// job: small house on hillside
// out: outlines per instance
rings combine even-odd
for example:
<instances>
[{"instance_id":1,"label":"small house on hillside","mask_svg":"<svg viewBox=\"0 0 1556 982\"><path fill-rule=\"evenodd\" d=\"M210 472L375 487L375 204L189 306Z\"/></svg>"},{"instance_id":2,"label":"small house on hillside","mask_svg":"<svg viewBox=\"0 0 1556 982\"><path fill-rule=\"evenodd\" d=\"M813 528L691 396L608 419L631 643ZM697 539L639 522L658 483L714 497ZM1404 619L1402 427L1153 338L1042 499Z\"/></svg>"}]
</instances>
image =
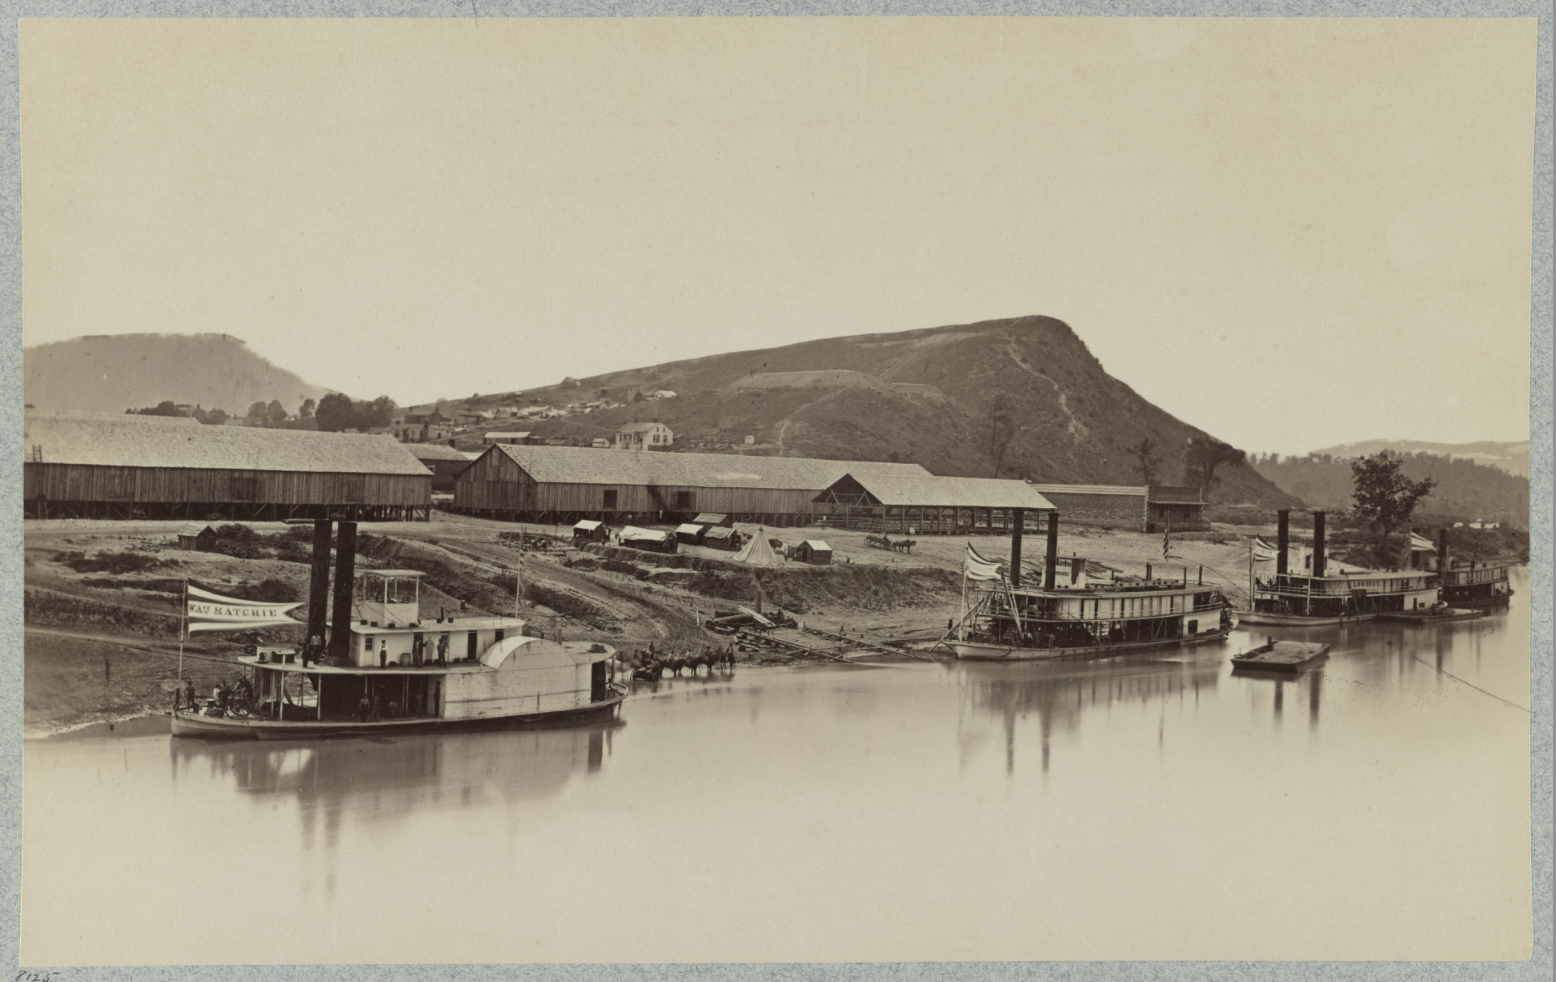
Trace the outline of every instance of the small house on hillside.
<instances>
[{"instance_id":1,"label":"small house on hillside","mask_svg":"<svg viewBox=\"0 0 1556 982\"><path fill-rule=\"evenodd\" d=\"M673 432L663 424L658 422L634 422L622 426L616 432L615 449L636 450L663 449L673 445Z\"/></svg>"},{"instance_id":2,"label":"small house on hillside","mask_svg":"<svg viewBox=\"0 0 1556 982\"><path fill-rule=\"evenodd\" d=\"M406 449L424 465L433 474L432 489L433 493L450 493L454 492L457 475L471 462L464 454L452 447L441 444L407 444Z\"/></svg>"},{"instance_id":3,"label":"small house on hillside","mask_svg":"<svg viewBox=\"0 0 1556 982\"><path fill-rule=\"evenodd\" d=\"M539 438L535 437L528 431L494 431L483 434L482 442L486 445L535 445L544 442Z\"/></svg>"},{"instance_id":4,"label":"small house on hillside","mask_svg":"<svg viewBox=\"0 0 1556 982\"><path fill-rule=\"evenodd\" d=\"M608 541L610 530L603 522L594 520L581 520L572 527L573 539L575 545L591 542L599 542Z\"/></svg>"},{"instance_id":5,"label":"small house on hillside","mask_svg":"<svg viewBox=\"0 0 1556 982\"><path fill-rule=\"evenodd\" d=\"M178 548L187 550L207 552L211 551L216 540L216 533L211 525L198 523L191 523L181 528L177 534Z\"/></svg>"},{"instance_id":6,"label":"small house on hillside","mask_svg":"<svg viewBox=\"0 0 1556 982\"><path fill-rule=\"evenodd\" d=\"M832 551L829 545L821 540L804 540L790 551L790 558L815 565L826 565L832 563Z\"/></svg>"}]
</instances>

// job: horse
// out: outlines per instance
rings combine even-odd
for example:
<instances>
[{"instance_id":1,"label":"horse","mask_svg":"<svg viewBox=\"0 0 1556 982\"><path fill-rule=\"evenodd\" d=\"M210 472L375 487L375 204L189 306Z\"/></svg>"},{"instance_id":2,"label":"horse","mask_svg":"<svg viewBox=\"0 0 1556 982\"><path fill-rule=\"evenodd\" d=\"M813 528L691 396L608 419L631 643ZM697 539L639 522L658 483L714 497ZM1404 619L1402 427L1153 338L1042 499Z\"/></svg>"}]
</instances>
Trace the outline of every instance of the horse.
<instances>
[{"instance_id":1,"label":"horse","mask_svg":"<svg viewBox=\"0 0 1556 982\"><path fill-rule=\"evenodd\" d=\"M910 554L912 546L916 545L916 540L904 539L890 544L894 551Z\"/></svg>"}]
</instances>

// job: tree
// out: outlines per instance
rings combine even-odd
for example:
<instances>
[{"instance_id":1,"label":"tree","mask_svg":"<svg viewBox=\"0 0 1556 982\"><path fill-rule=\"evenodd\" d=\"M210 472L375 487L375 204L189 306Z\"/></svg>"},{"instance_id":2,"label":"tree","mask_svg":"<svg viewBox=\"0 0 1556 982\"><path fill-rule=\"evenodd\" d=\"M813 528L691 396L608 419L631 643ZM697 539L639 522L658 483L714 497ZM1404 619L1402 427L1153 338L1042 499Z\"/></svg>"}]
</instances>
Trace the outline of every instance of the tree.
<instances>
[{"instance_id":1,"label":"tree","mask_svg":"<svg viewBox=\"0 0 1556 982\"><path fill-rule=\"evenodd\" d=\"M307 418L312 416L315 410L316 404L314 399L310 398L305 398L301 404L298 414L299 418Z\"/></svg>"},{"instance_id":2,"label":"tree","mask_svg":"<svg viewBox=\"0 0 1556 982\"><path fill-rule=\"evenodd\" d=\"M1148 486L1156 483L1156 466L1161 462L1159 457L1155 454L1153 442L1148 438L1142 438L1139 444L1128 448L1128 452L1135 458L1135 468L1143 484Z\"/></svg>"},{"instance_id":3,"label":"tree","mask_svg":"<svg viewBox=\"0 0 1556 982\"><path fill-rule=\"evenodd\" d=\"M202 413L197 411L197 417L201 423L208 425L223 425L227 421L229 417L226 411L220 408L213 408L214 409Z\"/></svg>"},{"instance_id":4,"label":"tree","mask_svg":"<svg viewBox=\"0 0 1556 982\"><path fill-rule=\"evenodd\" d=\"M364 429L374 427L388 427L398 407L394 400L386 395L382 395L371 402L359 408L359 417L358 428Z\"/></svg>"},{"instance_id":5,"label":"tree","mask_svg":"<svg viewBox=\"0 0 1556 982\"><path fill-rule=\"evenodd\" d=\"M1001 391L993 394L984 405L983 422L988 428L990 436L990 454L993 464L993 477L998 477L1004 456L1017 431L1014 412L1008 393Z\"/></svg>"},{"instance_id":6,"label":"tree","mask_svg":"<svg viewBox=\"0 0 1556 982\"><path fill-rule=\"evenodd\" d=\"M1185 483L1209 489L1219 484L1214 472L1222 465L1242 466L1247 460L1247 453L1215 439L1196 440L1191 437L1185 462Z\"/></svg>"},{"instance_id":7,"label":"tree","mask_svg":"<svg viewBox=\"0 0 1556 982\"><path fill-rule=\"evenodd\" d=\"M1368 525L1377 534L1376 561L1380 566L1386 564L1388 535L1395 529L1407 522L1419 502L1431 493L1437 482L1429 477L1415 482L1400 473L1401 461L1395 454L1384 452L1352 461L1354 516Z\"/></svg>"},{"instance_id":8,"label":"tree","mask_svg":"<svg viewBox=\"0 0 1556 982\"><path fill-rule=\"evenodd\" d=\"M272 425L278 425L286 421L288 414L287 412L278 400L273 400L267 405L266 415L268 422Z\"/></svg>"},{"instance_id":9,"label":"tree","mask_svg":"<svg viewBox=\"0 0 1556 982\"><path fill-rule=\"evenodd\" d=\"M337 432L357 426L355 405L349 396L338 393L328 393L320 399L315 410L315 416L318 428L323 431Z\"/></svg>"},{"instance_id":10,"label":"tree","mask_svg":"<svg viewBox=\"0 0 1556 982\"><path fill-rule=\"evenodd\" d=\"M255 401L248 409L245 415L251 426L263 426L268 424L268 405L262 401Z\"/></svg>"}]
</instances>

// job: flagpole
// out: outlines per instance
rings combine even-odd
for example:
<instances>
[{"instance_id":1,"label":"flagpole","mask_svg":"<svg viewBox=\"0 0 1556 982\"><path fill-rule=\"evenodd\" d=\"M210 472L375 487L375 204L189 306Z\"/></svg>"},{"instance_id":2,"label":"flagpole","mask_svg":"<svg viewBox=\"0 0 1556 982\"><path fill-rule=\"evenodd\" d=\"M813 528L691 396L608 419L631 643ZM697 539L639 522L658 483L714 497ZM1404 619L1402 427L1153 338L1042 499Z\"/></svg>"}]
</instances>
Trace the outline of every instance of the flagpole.
<instances>
[{"instance_id":1,"label":"flagpole","mask_svg":"<svg viewBox=\"0 0 1556 982\"><path fill-rule=\"evenodd\" d=\"M184 581L183 600L181 607L181 612L179 638L179 657L178 676L179 682L183 680L182 672L184 639L188 608L187 577Z\"/></svg>"},{"instance_id":2,"label":"flagpole","mask_svg":"<svg viewBox=\"0 0 1556 982\"><path fill-rule=\"evenodd\" d=\"M1254 539L1250 538L1249 543L1249 558L1248 562L1249 576L1248 610L1254 610L1255 582Z\"/></svg>"}]
</instances>

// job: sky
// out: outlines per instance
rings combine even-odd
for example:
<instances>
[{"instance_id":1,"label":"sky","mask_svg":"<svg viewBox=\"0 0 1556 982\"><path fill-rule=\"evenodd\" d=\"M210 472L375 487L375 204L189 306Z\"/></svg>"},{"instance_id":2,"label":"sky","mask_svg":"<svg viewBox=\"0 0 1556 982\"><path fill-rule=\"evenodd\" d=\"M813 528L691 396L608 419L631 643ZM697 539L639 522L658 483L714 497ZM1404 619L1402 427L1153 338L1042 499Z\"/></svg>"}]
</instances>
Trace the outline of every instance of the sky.
<instances>
[{"instance_id":1,"label":"sky","mask_svg":"<svg viewBox=\"0 0 1556 982\"><path fill-rule=\"evenodd\" d=\"M1110 373L1171 414L1251 452L1296 453L1367 438L1527 441L1536 31L1534 20L1029 18L423 19L419 20L34 20L21 23L24 345L119 332L228 333L304 379L367 399L384 393L404 404L530 387L700 355L1033 314L1066 320Z\"/></svg>"}]
</instances>

